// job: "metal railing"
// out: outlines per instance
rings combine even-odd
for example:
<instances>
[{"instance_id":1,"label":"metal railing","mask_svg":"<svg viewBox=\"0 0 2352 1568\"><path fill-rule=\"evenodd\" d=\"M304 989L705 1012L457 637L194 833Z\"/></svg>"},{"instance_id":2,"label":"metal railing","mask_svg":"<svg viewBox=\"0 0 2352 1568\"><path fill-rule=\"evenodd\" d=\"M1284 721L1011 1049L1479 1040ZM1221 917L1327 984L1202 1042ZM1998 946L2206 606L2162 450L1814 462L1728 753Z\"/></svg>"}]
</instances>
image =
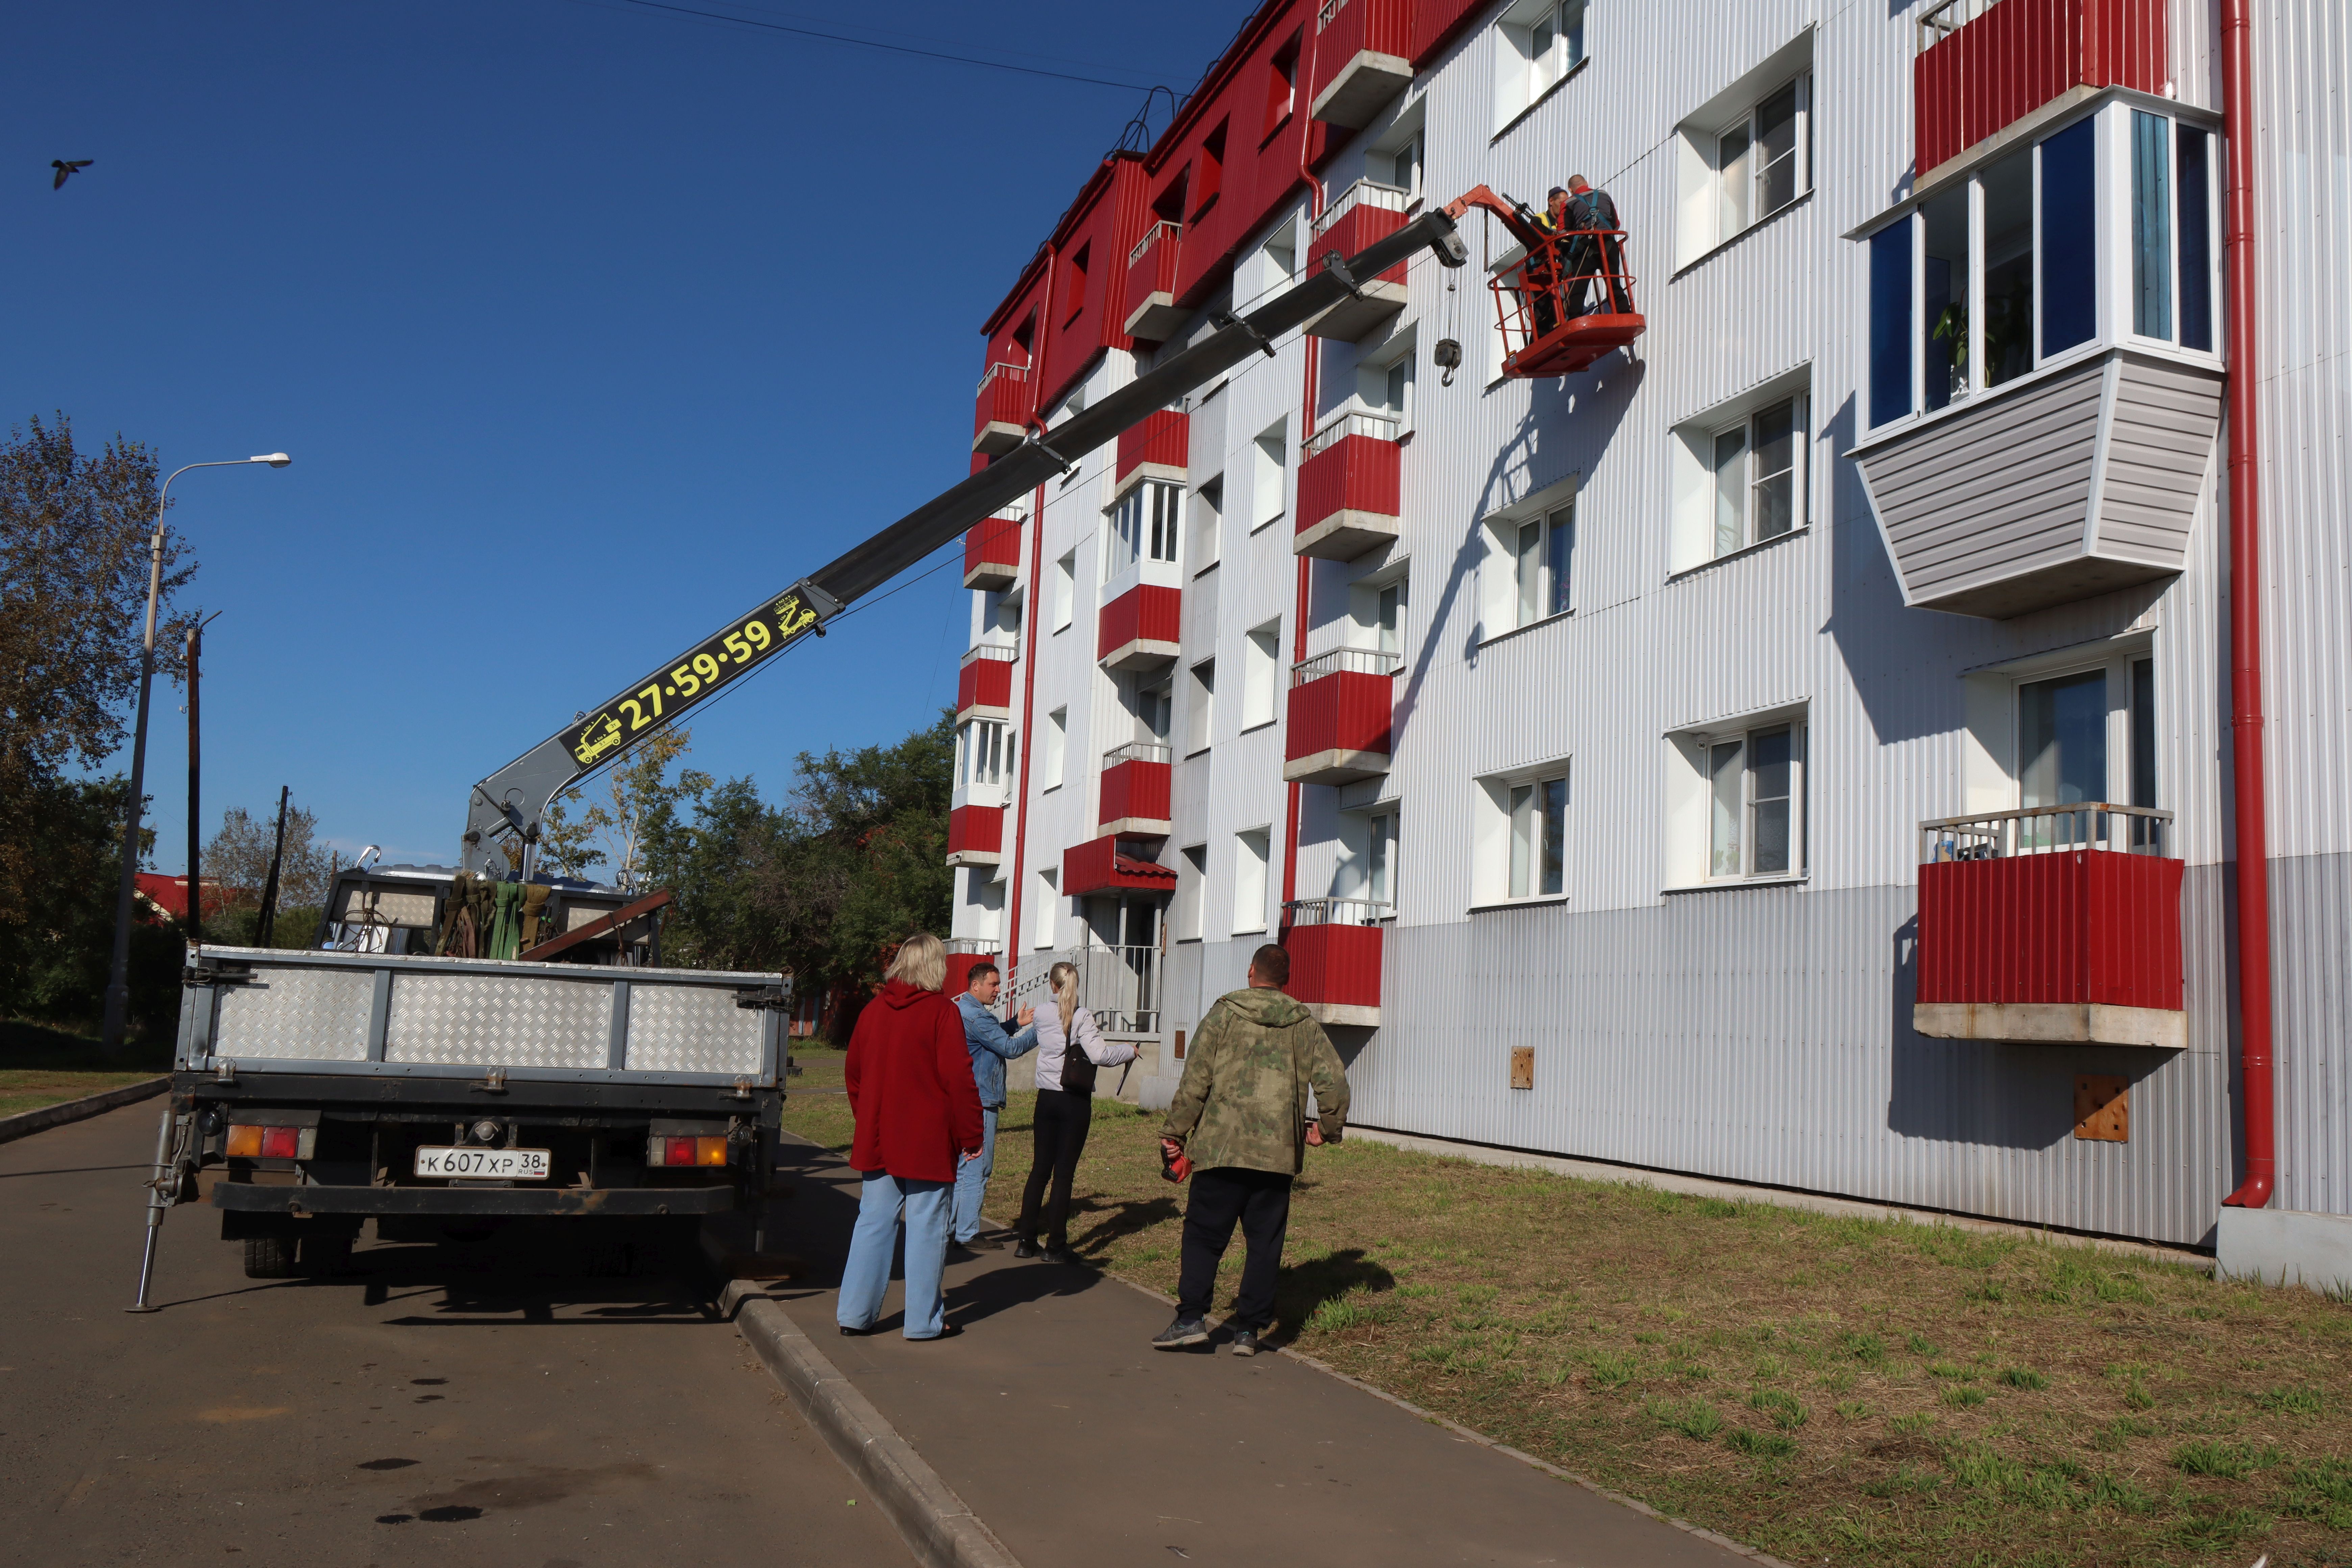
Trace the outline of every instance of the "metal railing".
<instances>
[{"instance_id":1,"label":"metal railing","mask_svg":"<svg viewBox=\"0 0 2352 1568\"><path fill-rule=\"evenodd\" d=\"M1137 762L1168 763L1172 760L1172 751L1169 743L1156 741L1133 741L1103 752L1102 766L1106 770L1123 763Z\"/></svg>"},{"instance_id":2,"label":"metal railing","mask_svg":"<svg viewBox=\"0 0 2352 1568\"><path fill-rule=\"evenodd\" d=\"M1310 234L1318 239L1349 211L1360 205L1401 213L1408 211L1412 199L1410 192L1402 187L1360 178L1346 188L1313 223Z\"/></svg>"},{"instance_id":3,"label":"metal railing","mask_svg":"<svg viewBox=\"0 0 2352 1568\"><path fill-rule=\"evenodd\" d=\"M1303 444L1302 461L1314 458L1338 441L1350 436L1360 436L1392 443L1398 439L1401 419L1397 415L1364 410L1350 410L1322 426Z\"/></svg>"},{"instance_id":4,"label":"metal railing","mask_svg":"<svg viewBox=\"0 0 2352 1568\"><path fill-rule=\"evenodd\" d=\"M1028 366L1009 362L993 362L987 366L978 384L978 392L984 394L993 381L1001 377L1012 381L1025 382L1028 378Z\"/></svg>"},{"instance_id":5,"label":"metal railing","mask_svg":"<svg viewBox=\"0 0 2352 1568\"><path fill-rule=\"evenodd\" d=\"M1387 901L1355 898L1326 897L1288 901L1284 907L1291 912L1291 923L1294 927L1315 925L1376 925L1394 913L1392 905Z\"/></svg>"},{"instance_id":6,"label":"metal railing","mask_svg":"<svg viewBox=\"0 0 2352 1568\"><path fill-rule=\"evenodd\" d=\"M2173 812L2101 802L2082 802L1927 821L1919 824L1921 864L1979 860L2091 849L2167 857Z\"/></svg>"},{"instance_id":7,"label":"metal railing","mask_svg":"<svg viewBox=\"0 0 2352 1568\"><path fill-rule=\"evenodd\" d=\"M1131 248L1129 260L1131 268L1139 263L1146 253L1163 237L1172 242L1181 240L1182 226L1174 220L1161 219L1151 225Z\"/></svg>"},{"instance_id":8,"label":"metal railing","mask_svg":"<svg viewBox=\"0 0 2352 1568\"><path fill-rule=\"evenodd\" d=\"M976 660L992 660L1005 662L1013 662L1018 660L1019 653L1016 644L988 642L975 645L967 650L961 663L969 664Z\"/></svg>"},{"instance_id":9,"label":"metal railing","mask_svg":"<svg viewBox=\"0 0 2352 1568\"><path fill-rule=\"evenodd\" d=\"M1111 1035L1156 1035L1160 1028L1160 949L1147 946L1087 945L1026 954L1019 960L1003 1001L1010 1011L1025 1005L1044 1009L1055 1005L1048 985L1051 968L1055 963L1070 963L1077 971L1078 1002L1093 1015L1099 1031Z\"/></svg>"},{"instance_id":10,"label":"metal railing","mask_svg":"<svg viewBox=\"0 0 2352 1568\"><path fill-rule=\"evenodd\" d=\"M1393 676L1402 665L1402 655L1372 649L1343 647L1330 650L1293 666L1291 685L1295 688L1332 674L1346 672L1379 676Z\"/></svg>"},{"instance_id":11,"label":"metal railing","mask_svg":"<svg viewBox=\"0 0 2352 1568\"><path fill-rule=\"evenodd\" d=\"M993 957L1002 946L1002 939L992 937L959 937L949 939L945 944L947 952L950 955L978 956Z\"/></svg>"},{"instance_id":12,"label":"metal railing","mask_svg":"<svg viewBox=\"0 0 2352 1568\"><path fill-rule=\"evenodd\" d=\"M1325 0L1318 13L1318 32L1325 30L1346 6L1349 0Z\"/></svg>"},{"instance_id":13,"label":"metal railing","mask_svg":"<svg viewBox=\"0 0 2352 1568\"><path fill-rule=\"evenodd\" d=\"M1942 0L1921 13L1916 21L1916 53L1925 53L1937 43L1957 32L1969 22L1984 15L1999 0Z\"/></svg>"}]
</instances>

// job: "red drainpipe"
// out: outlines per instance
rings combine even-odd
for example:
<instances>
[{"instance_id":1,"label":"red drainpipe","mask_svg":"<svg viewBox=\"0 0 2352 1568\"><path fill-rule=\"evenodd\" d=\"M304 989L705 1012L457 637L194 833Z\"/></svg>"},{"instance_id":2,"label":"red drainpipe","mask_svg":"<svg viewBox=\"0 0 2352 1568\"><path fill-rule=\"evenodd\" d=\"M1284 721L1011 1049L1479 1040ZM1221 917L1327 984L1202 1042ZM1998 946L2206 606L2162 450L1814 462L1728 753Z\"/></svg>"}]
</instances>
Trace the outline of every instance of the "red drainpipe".
<instances>
[{"instance_id":1,"label":"red drainpipe","mask_svg":"<svg viewBox=\"0 0 2352 1568\"><path fill-rule=\"evenodd\" d=\"M1009 891L1003 964L1008 984L1023 940L1021 916L1030 759L1033 749L1034 692L1038 644L1037 631L1043 569L1045 488L1041 482L1034 492L1029 582L1024 617L1024 695L1021 723L1014 850ZM1043 280L1037 347L1032 357L1032 422L1039 420L1046 364L1045 352L1052 334L1054 271L1058 251L1049 242Z\"/></svg>"},{"instance_id":2,"label":"red drainpipe","mask_svg":"<svg viewBox=\"0 0 2352 1568\"><path fill-rule=\"evenodd\" d=\"M1296 899L1297 850L1301 799L1301 784L1287 783L1282 900L1276 940L1286 941L1292 924L1292 905ZM1301 342L1304 358L1302 421L1299 448L1303 456L1305 444L1314 432L1320 353L1304 333ZM1310 189L1310 229L1308 267L1312 265L1312 220L1321 216L1324 205L1323 184L1312 172L1313 120L1302 121L1298 172ZM1294 665L1304 660L1309 598L1309 558L1300 556L1297 560L1293 651ZM1294 94L1294 112L1304 115L1312 90L1314 54L1319 39L1319 26L1309 33ZM1286 747L1288 684L1286 677L1277 687L1285 709L1284 728Z\"/></svg>"},{"instance_id":3,"label":"red drainpipe","mask_svg":"<svg viewBox=\"0 0 2352 1568\"><path fill-rule=\"evenodd\" d=\"M2255 143L2251 110L2250 26L2244 0L2221 0L2221 52L2227 172L2224 325L2231 353L2227 395L2234 836L2243 1184L2222 1202L2231 1206L2264 1207L2272 1198L2276 1172L2271 939L2268 893L2258 504L2252 193Z\"/></svg>"}]
</instances>

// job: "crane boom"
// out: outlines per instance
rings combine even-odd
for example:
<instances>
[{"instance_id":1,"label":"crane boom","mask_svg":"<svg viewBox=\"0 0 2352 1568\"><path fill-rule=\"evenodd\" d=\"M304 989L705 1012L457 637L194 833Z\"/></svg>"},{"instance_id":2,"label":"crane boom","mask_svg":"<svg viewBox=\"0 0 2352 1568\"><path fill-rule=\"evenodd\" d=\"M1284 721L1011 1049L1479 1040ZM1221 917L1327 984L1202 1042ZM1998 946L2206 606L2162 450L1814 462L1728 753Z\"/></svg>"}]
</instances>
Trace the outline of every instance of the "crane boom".
<instances>
[{"instance_id":1,"label":"crane boom","mask_svg":"<svg viewBox=\"0 0 2352 1568\"><path fill-rule=\"evenodd\" d=\"M460 862L466 870L505 877L515 866L502 842L535 844L541 817L556 795L811 634L823 636L825 622L854 602L1151 414L1250 357L1360 289L1356 279L1373 279L1425 246L1449 268L1467 260L1452 210L1432 209L1348 258L1329 250L1303 281L1243 317L1221 313L1213 331L1049 431L1034 425L1024 443L787 588L732 619L687 652L578 718L476 784L470 800Z\"/></svg>"}]
</instances>

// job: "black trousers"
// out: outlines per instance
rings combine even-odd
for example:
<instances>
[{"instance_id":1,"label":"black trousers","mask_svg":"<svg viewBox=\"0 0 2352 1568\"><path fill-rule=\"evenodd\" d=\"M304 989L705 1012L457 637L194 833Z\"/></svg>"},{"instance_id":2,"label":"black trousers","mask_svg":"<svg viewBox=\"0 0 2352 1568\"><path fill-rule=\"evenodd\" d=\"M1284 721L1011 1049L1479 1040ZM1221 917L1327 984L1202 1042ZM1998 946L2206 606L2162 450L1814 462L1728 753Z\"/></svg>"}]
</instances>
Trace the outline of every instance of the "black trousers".
<instances>
[{"instance_id":1,"label":"black trousers","mask_svg":"<svg viewBox=\"0 0 2352 1568\"><path fill-rule=\"evenodd\" d=\"M1293 1179L1290 1174L1233 1167L1197 1171L1191 1176L1191 1189L1181 1238L1178 1315L1184 1319L1202 1319L1212 1305L1218 1268L1238 1221L1247 1247L1234 1323L1262 1331L1274 1322L1276 1281L1285 1240Z\"/></svg>"},{"instance_id":2,"label":"black trousers","mask_svg":"<svg viewBox=\"0 0 2352 1568\"><path fill-rule=\"evenodd\" d=\"M1016 1230L1023 1238L1034 1241L1040 1236L1040 1200L1044 1200L1043 1224L1048 1247L1066 1247L1066 1223L1075 1173L1090 1130L1092 1096L1066 1090L1040 1089L1037 1094L1033 1121L1033 1163L1027 1177ZM1050 1199L1045 1199L1048 1182L1052 1186Z\"/></svg>"}]
</instances>

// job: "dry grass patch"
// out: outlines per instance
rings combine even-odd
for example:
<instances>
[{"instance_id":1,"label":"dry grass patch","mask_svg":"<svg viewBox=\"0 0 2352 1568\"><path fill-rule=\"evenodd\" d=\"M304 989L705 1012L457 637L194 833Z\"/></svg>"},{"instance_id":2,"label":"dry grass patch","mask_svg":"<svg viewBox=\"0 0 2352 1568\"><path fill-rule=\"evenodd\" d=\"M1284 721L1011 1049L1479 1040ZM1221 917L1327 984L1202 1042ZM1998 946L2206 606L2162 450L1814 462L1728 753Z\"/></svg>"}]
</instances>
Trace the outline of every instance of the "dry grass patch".
<instances>
[{"instance_id":1,"label":"dry grass patch","mask_svg":"<svg viewBox=\"0 0 2352 1568\"><path fill-rule=\"evenodd\" d=\"M1297 1192L1281 1294L1281 1328L1305 1352L1485 1434L1796 1563L2246 1564L2266 1552L2274 1568L2352 1566L2352 1313L2311 1293L2218 1282L2191 1267L1953 1227L1856 1220L1470 1164L1359 1141L1314 1155ZM1081 1169L1071 1235L1079 1254L1165 1291L1174 1287L1181 1196L1158 1178L1154 1119L1104 1100ZM1027 1167L1030 1095L1015 1095L1002 1121L992 1212L1003 1216ZM831 1147L846 1148L850 1121L840 1097L810 1097L787 1106L787 1126Z\"/></svg>"},{"instance_id":2,"label":"dry grass patch","mask_svg":"<svg viewBox=\"0 0 2352 1568\"><path fill-rule=\"evenodd\" d=\"M121 1053L110 1058L95 1040L36 1025L0 1022L0 1116L15 1115L149 1079L170 1070L171 1041L133 1040Z\"/></svg>"}]
</instances>

